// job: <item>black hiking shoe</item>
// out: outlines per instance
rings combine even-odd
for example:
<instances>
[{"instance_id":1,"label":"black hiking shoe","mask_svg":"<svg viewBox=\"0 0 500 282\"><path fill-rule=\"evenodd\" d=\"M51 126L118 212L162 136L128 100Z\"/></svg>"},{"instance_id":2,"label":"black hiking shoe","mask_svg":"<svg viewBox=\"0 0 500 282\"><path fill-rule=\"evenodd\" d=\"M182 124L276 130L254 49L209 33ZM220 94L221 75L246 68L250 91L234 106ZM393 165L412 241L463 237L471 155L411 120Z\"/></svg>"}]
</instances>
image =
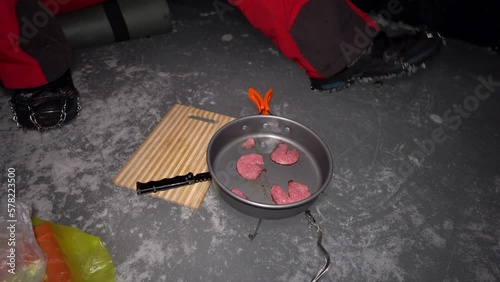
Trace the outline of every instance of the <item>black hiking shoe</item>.
<instances>
[{"instance_id":1,"label":"black hiking shoe","mask_svg":"<svg viewBox=\"0 0 500 282\"><path fill-rule=\"evenodd\" d=\"M338 73L328 78L322 79L311 79L311 89L319 91L337 91L345 88L353 84L358 81L368 81L376 79L386 79L397 76L414 73L420 68L425 68L425 63L432 55L436 54L445 43L443 37L438 33L415 29L408 29L402 34L391 35L391 30L384 31L382 26L381 31L373 40L370 45L355 61Z\"/></svg>"},{"instance_id":2,"label":"black hiking shoe","mask_svg":"<svg viewBox=\"0 0 500 282\"><path fill-rule=\"evenodd\" d=\"M9 102L13 113L13 119L17 124L17 126L26 129L37 129L41 131L56 127L60 127L63 123L66 123L75 118L78 114L80 110L79 97L79 93L74 86L69 70L63 76L56 80L40 87L27 89L21 89L15 90L13 96Z\"/></svg>"}]
</instances>

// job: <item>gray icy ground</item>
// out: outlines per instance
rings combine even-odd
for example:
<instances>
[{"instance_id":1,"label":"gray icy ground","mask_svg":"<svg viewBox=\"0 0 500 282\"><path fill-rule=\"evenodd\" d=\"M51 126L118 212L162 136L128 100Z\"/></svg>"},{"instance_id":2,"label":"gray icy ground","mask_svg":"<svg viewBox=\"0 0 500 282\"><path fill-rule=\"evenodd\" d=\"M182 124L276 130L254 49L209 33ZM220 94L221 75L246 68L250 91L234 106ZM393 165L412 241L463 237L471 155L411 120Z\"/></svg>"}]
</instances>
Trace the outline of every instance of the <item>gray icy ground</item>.
<instances>
[{"instance_id":1,"label":"gray icy ground","mask_svg":"<svg viewBox=\"0 0 500 282\"><path fill-rule=\"evenodd\" d=\"M74 81L81 94L83 111L75 122L45 133L18 130L10 119L9 93L0 96L1 176L3 202L6 194L7 168L15 168L17 173L17 198L33 205L35 215L62 224L71 225L102 239L114 261L118 281L309 281L322 265L323 257L315 245L316 235L303 214L279 221L263 221L257 237L251 242L247 236L256 228L257 220L239 213L223 202L212 186L198 211L148 196L137 196L131 191L114 186L111 180L175 102L236 117L256 114L255 106L245 97L250 86L264 93L269 88L275 89L271 106L274 114L297 120L317 132L331 148L335 166L333 178L328 188L311 209L324 232L324 244L333 259L323 281L500 281L500 207L499 130L500 57L484 48L449 38L447 46L426 69L411 76L391 80L378 87L372 83L360 84L337 93L318 93L310 91L307 77L295 64L280 54L275 46L246 22L236 10L226 13L222 22L211 6L196 10L178 7L173 33L76 51L72 70ZM473 99L481 78L492 80L497 85L482 89L483 100ZM454 104L468 106L462 117L453 112Z\"/></svg>"}]
</instances>

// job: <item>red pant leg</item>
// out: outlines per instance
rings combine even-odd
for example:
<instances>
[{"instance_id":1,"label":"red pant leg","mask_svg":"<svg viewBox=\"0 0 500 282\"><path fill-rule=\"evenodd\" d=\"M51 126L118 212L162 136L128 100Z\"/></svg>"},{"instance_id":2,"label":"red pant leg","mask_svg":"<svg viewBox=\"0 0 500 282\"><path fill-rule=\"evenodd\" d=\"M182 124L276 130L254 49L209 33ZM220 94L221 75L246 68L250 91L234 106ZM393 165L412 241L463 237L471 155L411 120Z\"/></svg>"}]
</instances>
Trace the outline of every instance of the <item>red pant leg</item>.
<instances>
[{"instance_id":1,"label":"red pant leg","mask_svg":"<svg viewBox=\"0 0 500 282\"><path fill-rule=\"evenodd\" d=\"M230 3L238 7L252 25L273 41L281 52L305 70L310 78L322 78L330 76L341 70L355 58L346 58L339 47L341 43L352 44L359 29L363 30L367 27L377 30L376 24L371 21L368 16L358 9L348 0L230 0Z\"/></svg>"},{"instance_id":2,"label":"red pant leg","mask_svg":"<svg viewBox=\"0 0 500 282\"><path fill-rule=\"evenodd\" d=\"M8 89L33 88L46 84L60 77L70 66L72 50L65 38L61 28L54 17L48 13L36 0L0 0L0 79ZM106 0L43 0L48 10L59 13L71 11L104 2Z\"/></svg>"},{"instance_id":3,"label":"red pant leg","mask_svg":"<svg viewBox=\"0 0 500 282\"><path fill-rule=\"evenodd\" d=\"M36 87L47 83L47 80L37 60L24 51L21 46L22 42L27 42L28 38L22 37L20 24L16 8L19 0L2 0L0 3L0 78L5 86L11 89ZM36 31L32 29L29 37L34 37Z\"/></svg>"},{"instance_id":4,"label":"red pant leg","mask_svg":"<svg viewBox=\"0 0 500 282\"><path fill-rule=\"evenodd\" d=\"M252 25L270 39L284 55L291 59L309 73L316 73L314 67L306 60L302 56L299 49L290 33L293 21L304 4L310 0L296 0L292 1L286 0L230 0L229 2L238 8Z\"/></svg>"}]
</instances>

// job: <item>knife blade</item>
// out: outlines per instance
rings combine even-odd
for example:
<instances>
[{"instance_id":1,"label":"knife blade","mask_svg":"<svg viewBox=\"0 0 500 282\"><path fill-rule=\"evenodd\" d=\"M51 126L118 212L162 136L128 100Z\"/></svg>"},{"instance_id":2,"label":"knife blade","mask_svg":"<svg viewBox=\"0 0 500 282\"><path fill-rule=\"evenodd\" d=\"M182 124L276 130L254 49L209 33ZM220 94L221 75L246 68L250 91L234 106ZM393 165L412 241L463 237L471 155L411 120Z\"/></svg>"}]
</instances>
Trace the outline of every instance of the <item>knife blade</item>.
<instances>
[{"instance_id":1,"label":"knife blade","mask_svg":"<svg viewBox=\"0 0 500 282\"><path fill-rule=\"evenodd\" d=\"M183 186L194 184L199 182L211 180L211 176L209 172L200 173L195 175L191 172L187 173L189 174L177 176L170 178L165 178L160 180L145 182L136 182L136 190L137 194L154 193L158 191L162 191L174 189Z\"/></svg>"}]
</instances>

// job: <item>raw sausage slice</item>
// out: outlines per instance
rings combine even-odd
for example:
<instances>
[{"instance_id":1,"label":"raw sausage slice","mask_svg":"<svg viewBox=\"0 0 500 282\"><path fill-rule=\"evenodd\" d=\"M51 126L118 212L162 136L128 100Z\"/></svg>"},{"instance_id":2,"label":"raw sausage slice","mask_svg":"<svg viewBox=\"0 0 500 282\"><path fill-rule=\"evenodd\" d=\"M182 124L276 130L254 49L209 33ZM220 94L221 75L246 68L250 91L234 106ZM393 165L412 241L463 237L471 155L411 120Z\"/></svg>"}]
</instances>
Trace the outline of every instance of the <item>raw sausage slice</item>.
<instances>
[{"instance_id":1,"label":"raw sausage slice","mask_svg":"<svg viewBox=\"0 0 500 282\"><path fill-rule=\"evenodd\" d=\"M308 187L304 184L294 181L292 181L292 180L288 182L288 189L290 197L293 203L307 198L312 195L311 194Z\"/></svg>"},{"instance_id":2,"label":"raw sausage slice","mask_svg":"<svg viewBox=\"0 0 500 282\"><path fill-rule=\"evenodd\" d=\"M243 192L236 188L232 188L231 191L232 192L237 195L240 196L240 197L248 200L249 199Z\"/></svg>"},{"instance_id":3,"label":"raw sausage slice","mask_svg":"<svg viewBox=\"0 0 500 282\"><path fill-rule=\"evenodd\" d=\"M248 138L242 145L242 147L246 149L250 149L254 147L255 146L255 142L254 138Z\"/></svg>"},{"instance_id":4,"label":"raw sausage slice","mask_svg":"<svg viewBox=\"0 0 500 282\"><path fill-rule=\"evenodd\" d=\"M274 184L271 188L271 195L274 202L279 205L280 204L286 204L290 203L289 200L290 198L288 194L278 185Z\"/></svg>"},{"instance_id":5,"label":"raw sausage slice","mask_svg":"<svg viewBox=\"0 0 500 282\"><path fill-rule=\"evenodd\" d=\"M287 193L279 186L275 184L271 188L271 195L274 202L279 205L282 204L288 204L297 202L307 198L311 196L311 194L307 186L301 183L292 180L288 182L288 189L289 193Z\"/></svg>"},{"instance_id":6,"label":"raw sausage slice","mask_svg":"<svg viewBox=\"0 0 500 282\"><path fill-rule=\"evenodd\" d=\"M262 155L257 154L253 153L254 154L246 154L241 156L238 160L236 166L237 172L244 178L248 180L256 180L261 174L265 170L262 166L264 165L264 161Z\"/></svg>"},{"instance_id":7,"label":"raw sausage slice","mask_svg":"<svg viewBox=\"0 0 500 282\"><path fill-rule=\"evenodd\" d=\"M298 161L299 157L299 152L295 149L288 150L288 145L284 143L280 143L271 154L270 156L271 160L278 164L289 166L287 165L292 165Z\"/></svg>"}]
</instances>

